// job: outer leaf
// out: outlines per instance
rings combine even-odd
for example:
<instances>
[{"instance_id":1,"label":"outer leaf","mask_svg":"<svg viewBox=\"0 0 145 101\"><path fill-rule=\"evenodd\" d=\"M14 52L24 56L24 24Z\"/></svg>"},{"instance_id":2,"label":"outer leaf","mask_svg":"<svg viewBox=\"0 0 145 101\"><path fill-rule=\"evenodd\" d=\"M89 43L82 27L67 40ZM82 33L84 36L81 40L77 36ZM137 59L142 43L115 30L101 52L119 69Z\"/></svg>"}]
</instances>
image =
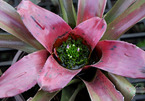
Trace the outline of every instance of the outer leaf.
<instances>
[{"instance_id":1,"label":"outer leaf","mask_svg":"<svg viewBox=\"0 0 145 101\"><path fill-rule=\"evenodd\" d=\"M26 28L20 18L20 17L14 8L2 0L0 0L0 28L1 28L6 31L12 34L18 38L29 44L38 49L42 49L42 46L40 44L40 42L39 44L35 38L34 40L34 38Z\"/></svg>"},{"instance_id":2,"label":"outer leaf","mask_svg":"<svg viewBox=\"0 0 145 101\"><path fill-rule=\"evenodd\" d=\"M36 94L32 100L29 101L49 101L60 91L57 92L49 93L42 90L39 90Z\"/></svg>"},{"instance_id":3,"label":"outer leaf","mask_svg":"<svg viewBox=\"0 0 145 101\"><path fill-rule=\"evenodd\" d=\"M0 78L0 98L5 97L15 96L16 95L21 93L29 89L34 86L37 82L36 83L37 76L39 72L42 68L47 58L48 54L48 52L44 50L40 51L38 51L34 53L28 55L23 58L14 64L4 73L3 74Z\"/></svg>"},{"instance_id":4,"label":"outer leaf","mask_svg":"<svg viewBox=\"0 0 145 101\"><path fill-rule=\"evenodd\" d=\"M23 42L19 39L11 35L7 34L0 34L0 47L8 48L12 48L24 51L28 53L30 53L38 50L34 48Z\"/></svg>"},{"instance_id":5,"label":"outer leaf","mask_svg":"<svg viewBox=\"0 0 145 101\"><path fill-rule=\"evenodd\" d=\"M34 2L32 3L37 4L41 2L41 0L31 0L31 2Z\"/></svg>"},{"instance_id":6,"label":"outer leaf","mask_svg":"<svg viewBox=\"0 0 145 101\"><path fill-rule=\"evenodd\" d=\"M78 7L77 21L77 25L82 22L92 17L98 17L102 18L106 4L107 0L79 0Z\"/></svg>"},{"instance_id":7,"label":"outer leaf","mask_svg":"<svg viewBox=\"0 0 145 101\"><path fill-rule=\"evenodd\" d=\"M56 6L60 5L59 4L59 1L57 0L51 0L52 4Z\"/></svg>"},{"instance_id":8,"label":"outer leaf","mask_svg":"<svg viewBox=\"0 0 145 101\"><path fill-rule=\"evenodd\" d=\"M61 38L66 35L67 36L69 31L71 30L67 23L65 23L63 19L57 15L38 6L29 1L25 0L24 0L19 4L18 9L18 11L21 16L22 16L24 24L26 25L29 30L38 41L51 53L52 53L53 45L55 43L56 39Z\"/></svg>"},{"instance_id":9,"label":"outer leaf","mask_svg":"<svg viewBox=\"0 0 145 101\"><path fill-rule=\"evenodd\" d=\"M100 41L97 45L98 50L99 50L102 52L102 56L100 60L100 61L93 65L92 66L97 68L102 69L111 73L127 77L136 78L145 78L145 52L139 48L134 45L121 41Z\"/></svg>"},{"instance_id":10,"label":"outer leaf","mask_svg":"<svg viewBox=\"0 0 145 101\"><path fill-rule=\"evenodd\" d=\"M73 94L76 88L69 86L68 86L63 89L62 90L61 100L59 101L69 101L69 100Z\"/></svg>"},{"instance_id":11,"label":"outer leaf","mask_svg":"<svg viewBox=\"0 0 145 101\"><path fill-rule=\"evenodd\" d=\"M86 41L89 46L90 44L92 51L100 39L103 35L106 30L107 25L104 19L98 17L94 17L90 19L85 21L80 24L74 29L72 33L75 35L79 35L80 36Z\"/></svg>"},{"instance_id":12,"label":"outer leaf","mask_svg":"<svg viewBox=\"0 0 145 101\"><path fill-rule=\"evenodd\" d=\"M106 16L105 14L105 19L108 24L110 23L117 17L121 14L128 8L130 7L128 6L130 6L135 2L138 0L118 0L109 12L107 12Z\"/></svg>"},{"instance_id":13,"label":"outer leaf","mask_svg":"<svg viewBox=\"0 0 145 101\"><path fill-rule=\"evenodd\" d=\"M114 85L110 82L108 78L106 77L105 76L99 69L96 74L96 78L91 82L84 81L85 84L87 88L92 101L123 101L123 96L115 89Z\"/></svg>"},{"instance_id":14,"label":"outer leaf","mask_svg":"<svg viewBox=\"0 0 145 101\"><path fill-rule=\"evenodd\" d=\"M76 14L73 4L72 0L59 0L61 9L63 15L62 15L64 20L73 28L76 26Z\"/></svg>"},{"instance_id":15,"label":"outer leaf","mask_svg":"<svg viewBox=\"0 0 145 101\"><path fill-rule=\"evenodd\" d=\"M134 96L136 92L136 90L134 86L127 80L125 78L114 74L108 73L108 77L113 83L117 89L121 92L124 97L124 100L127 101L131 101Z\"/></svg>"},{"instance_id":16,"label":"outer leaf","mask_svg":"<svg viewBox=\"0 0 145 101\"><path fill-rule=\"evenodd\" d=\"M61 101L75 101L76 96L77 96L78 92L83 88L86 86L84 84L81 83L80 84L77 84L78 86L75 89L73 85L71 85L64 88L62 91L62 95L61 95ZM75 85L76 85L76 84Z\"/></svg>"},{"instance_id":17,"label":"outer leaf","mask_svg":"<svg viewBox=\"0 0 145 101\"><path fill-rule=\"evenodd\" d=\"M107 39L111 40L114 39L118 39L122 34L135 24L143 18L145 17L145 0L138 0L133 4L119 16L110 23L109 23L106 31L102 39L105 40L103 39Z\"/></svg>"},{"instance_id":18,"label":"outer leaf","mask_svg":"<svg viewBox=\"0 0 145 101\"><path fill-rule=\"evenodd\" d=\"M48 60L47 60L45 65L41 72L39 77L38 79L38 83L42 89L51 93L52 92L54 92L61 89L67 85L75 75L81 71L81 69L77 70L70 70L63 67L59 65L57 61L52 57L54 56L49 56Z\"/></svg>"}]
</instances>

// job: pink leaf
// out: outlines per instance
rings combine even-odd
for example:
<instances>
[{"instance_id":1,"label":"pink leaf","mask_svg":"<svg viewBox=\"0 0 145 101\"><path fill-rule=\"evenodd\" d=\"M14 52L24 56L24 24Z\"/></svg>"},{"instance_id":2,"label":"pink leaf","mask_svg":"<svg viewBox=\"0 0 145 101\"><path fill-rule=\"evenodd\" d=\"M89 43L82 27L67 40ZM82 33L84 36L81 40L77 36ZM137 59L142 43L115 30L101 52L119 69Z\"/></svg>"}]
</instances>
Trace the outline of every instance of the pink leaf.
<instances>
[{"instance_id":1,"label":"pink leaf","mask_svg":"<svg viewBox=\"0 0 145 101\"><path fill-rule=\"evenodd\" d=\"M73 34L81 36L88 44L89 46L90 44L92 51L100 39L103 35L106 29L107 25L104 19L98 17L94 17L90 19L85 21L80 24L73 30Z\"/></svg>"},{"instance_id":2,"label":"pink leaf","mask_svg":"<svg viewBox=\"0 0 145 101\"><path fill-rule=\"evenodd\" d=\"M119 41L101 41L97 44L97 48L102 51L102 56L99 62L93 65L92 66L115 74L127 77L136 78L145 78L145 52L139 48L134 45L125 42Z\"/></svg>"},{"instance_id":3,"label":"pink leaf","mask_svg":"<svg viewBox=\"0 0 145 101\"><path fill-rule=\"evenodd\" d=\"M96 74L96 78L94 80L90 82L84 81L85 84L87 88L92 101L123 101L123 97L115 88L115 87L103 73L99 70L97 70Z\"/></svg>"},{"instance_id":4,"label":"pink leaf","mask_svg":"<svg viewBox=\"0 0 145 101\"><path fill-rule=\"evenodd\" d=\"M38 83L43 90L50 92L50 93L61 89L67 85L75 75L81 71L81 69L77 70L70 70L65 68L58 64L56 60L52 57L54 56L49 56L48 60L47 60L45 65L40 74L40 75L38 79Z\"/></svg>"},{"instance_id":5,"label":"pink leaf","mask_svg":"<svg viewBox=\"0 0 145 101\"><path fill-rule=\"evenodd\" d=\"M82 22L92 17L98 17L102 18L106 4L107 0L79 0L78 7L77 21L77 25Z\"/></svg>"},{"instance_id":6,"label":"pink leaf","mask_svg":"<svg viewBox=\"0 0 145 101\"><path fill-rule=\"evenodd\" d=\"M24 23L28 29L37 40L51 53L52 53L53 44L54 44L57 38L60 38L66 35L72 29L69 26L62 18L55 14L40 7L34 4L28 0L23 0L19 5L17 10L21 16L23 20Z\"/></svg>"},{"instance_id":7,"label":"pink leaf","mask_svg":"<svg viewBox=\"0 0 145 101\"><path fill-rule=\"evenodd\" d=\"M9 68L0 78L0 98L5 97L15 96L16 95L28 90L29 89L34 86L37 82L37 76L39 72L43 67L48 55L48 52L44 50L40 50L42 51L38 51L34 53L28 55L24 57L20 60L14 64L10 67Z\"/></svg>"}]
</instances>

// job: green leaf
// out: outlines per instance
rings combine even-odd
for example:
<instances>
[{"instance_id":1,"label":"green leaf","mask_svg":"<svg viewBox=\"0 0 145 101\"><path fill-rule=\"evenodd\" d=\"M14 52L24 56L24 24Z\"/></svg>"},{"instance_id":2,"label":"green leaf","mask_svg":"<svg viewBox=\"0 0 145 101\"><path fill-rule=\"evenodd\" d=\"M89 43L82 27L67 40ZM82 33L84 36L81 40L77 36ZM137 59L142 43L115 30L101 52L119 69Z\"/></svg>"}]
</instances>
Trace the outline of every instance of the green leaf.
<instances>
[{"instance_id":1,"label":"green leaf","mask_svg":"<svg viewBox=\"0 0 145 101\"><path fill-rule=\"evenodd\" d=\"M59 91L51 93L45 92L47 91L39 90L34 97L35 98L31 98L33 99L29 101L50 101Z\"/></svg>"},{"instance_id":2,"label":"green leaf","mask_svg":"<svg viewBox=\"0 0 145 101\"><path fill-rule=\"evenodd\" d=\"M16 37L29 44L38 49L43 49L42 45L33 37L24 25L19 15L13 7L7 3L2 0L0 0L0 28L10 33Z\"/></svg>"},{"instance_id":3,"label":"green leaf","mask_svg":"<svg viewBox=\"0 0 145 101\"><path fill-rule=\"evenodd\" d=\"M0 77L2 74L2 72L0 68Z\"/></svg>"},{"instance_id":4,"label":"green leaf","mask_svg":"<svg viewBox=\"0 0 145 101\"><path fill-rule=\"evenodd\" d=\"M67 85L68 86L73 84L81 82L80 81L80 79L74 79L70 81ZM65 85L65 87L66 87L66 86Z\"/></svg>"},{"instance_id":5,"label":"green leaf","mask_svg":"<svg viewBox=\"0 0 145 101\"><path fill-rule=\"evenodd\" d=\"M131 27L143 18L145 17L145 0L137 0L136 2L129 6L129 8L125 10L122 14L117 17L111 22L109 23L106 31L103 37L102 38L104 41L105 39L112 40L117 39Z\"/></svg>"},{"instance_id":6,"label":"green leaf","mask_svg":"<svg viewBox=\"0 0 145 101\"><path fill-rule=\"evenodd\" d=\"M139 47L145 47L145 39L143 40L138 42L137 45Z\"/></svg>"},{"instance_id":7,"label":"green leaf","mask_svg":"<svg viewBox=\"0 0 145 101\"><path fill-rule=\"evenodd\" d=\"M112 81L116 88L117 89L121 92L124 97L124 100L127 101L131 101L131 100L134 96L136 91L135 87L127 80L125 78L114 74L108 73L108 78Z\"/></svg>"},{"instance_id":8,"label":"green leaf","mask_svg":"<svg viewBox=\"0 0 145 101\"><path fill-rule=\"evenodd\" d=\"M40 0L29 0L35 4L37 4L42 1ZM12 0L5 0L3 1L9 2Z\"/></svg>"},{"instance_id":9,"label":"green leaf","mask_svg":"<svg viewBox=\"0 0 145 101\"><path fill-rule=\"evenodd\" d=\"M20 50L24 51L28 53L31 53L36 51L38 50L29 45L25 43L19 39L9 34L0 34L0 47L7 48L11 48Z\"/></svg>"},{"instance_id":10,"label":"green leaf","mask_svg":"<svg viewBox=\"0 0 145 101\"><path fill-rule=\"evenodd\" d=\"M128 8L130 7L128 6L130 6L135 2L137 1L135 0L118 0L115 4L111 9L110 11L106 13L105 18L106 22L109 23L111 22L117 17L121 14Z\"/></svg>"},{"instance_id":11,"label":"green leaf","mask_svg":"<svg viewBox=\"0 0 145 101\"><path fill-rule=\"evenodd\" d=\"M62 13L62 16L65 21L73 28L76 26L76 14L73 4L72 0L59 0L60 5Z\"/></svg>"},{"instance_id":12,"label":"green leaf","mask_svg":"<svg viewBox=\"0 0 145 101\"><path fill-rule=\"evenodd\" d=\"M61 101L69 101L70 98L73 94L76 88L69 86L66 87L62 90Z\"/></svg>"},{"instance_id":13,"label":"green leaf","mask_svg":"<svg viewBox=\"0 0 145 101\"><path fill-rule=\"evenodd\" d=\"M42 1L40 0L29 0L35 4L37 4Z\"/></svg>"},{"instance_id":14,"label":"green leaf","mask_svg":"<svg viewBox=\"0 0 145 101\"><path fill-rule=\"evenodd\" d=\"M71 85L66 87L62 90L61 101L75 101L75 99L78 93L81 89L85 87L86 86L82 83L79 83L77 87L74 87L74 85ZM76 85L76 84L75 83L75 85Z\"/></svg>"},{"instance_id":15,"label":"green leaf","mask_svg":"<svg viewBox=\"0 0 145 101\"><path fill-rule=\"evenodd\" d=\"M59 4L59 1L57 0L51 0L52 4L56 6L60 5Z\"/></svg>"}]
</instances>

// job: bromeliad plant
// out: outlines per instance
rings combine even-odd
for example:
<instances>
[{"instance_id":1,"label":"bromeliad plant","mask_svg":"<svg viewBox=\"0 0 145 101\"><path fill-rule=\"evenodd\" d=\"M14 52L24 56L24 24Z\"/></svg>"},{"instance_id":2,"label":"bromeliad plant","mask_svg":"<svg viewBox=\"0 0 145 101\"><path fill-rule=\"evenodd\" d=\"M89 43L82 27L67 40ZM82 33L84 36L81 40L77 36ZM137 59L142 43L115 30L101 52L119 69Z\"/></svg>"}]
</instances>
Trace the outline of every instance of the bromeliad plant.
<instances>
[{"instance_id":1,"label":"bromeliad plant","mask_svg":"<svg viewBox=\"0 0 145 101\"><path fill-rule=\"evenodd\" d=\"M17 8L17 12L8 4L1 0L0 3L0 27L5 30L14 35L15 36L7 35L0 35L0 46L8 45L6 46L26 51L31 54L24 57L20 60L11 66L0 78L0 98L9 97L14 96L28 90L36 84L38 84L43 91L38 91L38 95L37 93L33 100L40 101L49 100L57 93L62 89L62 100L68 101L63 97L67 95L67 91L64 87L69 83L68 87L72 84L71 80L81 79L86 86L92 101L123 101L124 98L127 101L131 100L135 93L135 89L123 76L133 78L145 78L145 52L134 45L125 42L113 40L118 38L133 25L145 17L145 0L118 0L114 6L107 14L103 16L103 14L106 4L107 0L78 0L78 7L77 22L75 19L75 12L71 0L59 0L61 6L64 20L57 15L34 4L28 0L24 0L19 4ZM48 96L46 100L45 97L46 92L42 92L47 90L49 98ZM75 26L75 24L77 25L74 29L70 28ZM20 20L19 14L22 18ZM90 72L91 68L94 70ZM64 91L66 95L63 96Z\"/></svg>"}]
</instances>

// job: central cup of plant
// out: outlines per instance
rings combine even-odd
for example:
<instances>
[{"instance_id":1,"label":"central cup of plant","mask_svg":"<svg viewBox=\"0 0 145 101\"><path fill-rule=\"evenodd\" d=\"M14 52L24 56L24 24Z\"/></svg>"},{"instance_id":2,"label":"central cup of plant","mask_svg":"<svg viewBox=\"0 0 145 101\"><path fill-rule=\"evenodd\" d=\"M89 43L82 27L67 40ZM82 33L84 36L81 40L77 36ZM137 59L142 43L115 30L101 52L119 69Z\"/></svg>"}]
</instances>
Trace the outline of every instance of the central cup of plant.
<instances>
[{"instance_id":1,"label":"central cup of plant","mask_svg":"<svg viewBox=\"0 0 145 101\"><path fill-rule=\"evenodd\" d=\"M88 64L88 63L90 52L89 48L86 43L86 46L82 39L74 39L70 37L65 41L58 47L56 49L57 56L60 64L64 67L68 69L78 69L82 67L87 64Z\"/></svg>"}]
</instances>

